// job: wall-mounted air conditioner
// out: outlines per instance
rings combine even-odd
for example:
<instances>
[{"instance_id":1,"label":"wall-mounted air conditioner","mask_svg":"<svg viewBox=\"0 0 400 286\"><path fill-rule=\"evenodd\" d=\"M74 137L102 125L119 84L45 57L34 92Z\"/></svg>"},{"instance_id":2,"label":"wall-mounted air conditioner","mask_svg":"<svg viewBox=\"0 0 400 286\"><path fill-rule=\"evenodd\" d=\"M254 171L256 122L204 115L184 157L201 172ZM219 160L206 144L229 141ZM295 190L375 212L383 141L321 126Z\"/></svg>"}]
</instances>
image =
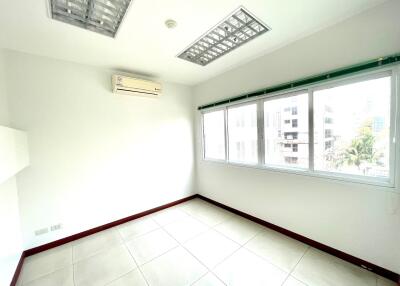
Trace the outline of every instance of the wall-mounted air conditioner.
<instances>
[{"instance_id":1,"label":"wall-mounted air conditioner","mask_svg":"<svg viewBox=\"0 0 400 286\"><path fill-rule=\"evenodd\" d=\"M161 95L162 89L161 84L155 82L119 75L112 75L112 82L113 92L117 94L135 95L142 96L157 98Z\"/></svg>"}]
</instances>

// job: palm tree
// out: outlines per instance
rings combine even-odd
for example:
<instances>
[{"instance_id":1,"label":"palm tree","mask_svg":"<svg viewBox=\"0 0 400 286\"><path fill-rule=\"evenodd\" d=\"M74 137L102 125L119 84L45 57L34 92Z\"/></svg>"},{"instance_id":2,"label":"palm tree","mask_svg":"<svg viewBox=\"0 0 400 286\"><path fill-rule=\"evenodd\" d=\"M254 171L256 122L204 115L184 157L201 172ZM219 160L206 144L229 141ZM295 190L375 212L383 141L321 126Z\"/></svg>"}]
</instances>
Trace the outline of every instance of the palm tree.
<instances>
[{"instance_id":1,"label":"palm tree","mask_svg":"<svg viewBox=\"0 0 400 286\"><path fill-rule=\"evenodd\" d=\"M356 138L352 140L351 144L341 155L341 160L339 160L339 165L347 164L348 165L355 165L361 171L361 164L380 164L380 159L382 158L383 154L377 151L374 147L375 141L375 137L372 133L371 125L367 122L360 130L360 134ZM365 175L367 168L362 170Z\"/></svg>"}]
</instances>

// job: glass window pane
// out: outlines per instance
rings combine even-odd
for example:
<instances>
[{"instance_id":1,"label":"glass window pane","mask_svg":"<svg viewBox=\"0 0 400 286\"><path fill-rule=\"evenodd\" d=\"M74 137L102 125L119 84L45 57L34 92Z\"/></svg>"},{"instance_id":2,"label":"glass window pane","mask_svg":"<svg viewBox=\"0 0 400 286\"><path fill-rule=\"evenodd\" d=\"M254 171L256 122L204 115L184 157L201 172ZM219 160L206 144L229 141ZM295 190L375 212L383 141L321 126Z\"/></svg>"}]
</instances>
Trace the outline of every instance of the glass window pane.
<instances>
[{"instance_id":1,"label":"glass window pane","mask_svg":"<svg viewBox=\"0 0 400 286\"><path fill-rule=\"evenodd\" d=\"M298 95L265 101L264 106L264 117L265 139L265 163L268 165L281 165L295 167L307 168L309 164L308 135L308 93Z\"/></svg>"},{"instance_id":2,"label":"glass window pane","mask_svg":"<svg viewBox=\"0 0 400 286\"><path fill-rule=\"evenodd\" d=\"M314 94L314 137L315 169L319 170L376 177L389 177L390 118L391 76L365 81L317 91Z\"/></svg>"},{"instance_id":3,"label":"glass window pane","mask_svg":"<svg viewBox=\"0 0 400 286\"><path fill-rule=\"evenodd\" d=\"M203 115L204 142L205 154L205 158L212 159L216 159L225 160L225 127L224 110L220 110L218 111L210 112Z\"/></svg>"},{"instance_id":4,"label":"glass window pane","mask_svg":"<svg viewBox=\"0 0 400 286\"><path fill-rule=\"evenodd\" d=\"M249 105L241 106L228 109L228 125L229 147L229 160L231 161L245 163L254 164L258 163L257 131L257 104L251 104Z\"/></svg>"}]
</instances>

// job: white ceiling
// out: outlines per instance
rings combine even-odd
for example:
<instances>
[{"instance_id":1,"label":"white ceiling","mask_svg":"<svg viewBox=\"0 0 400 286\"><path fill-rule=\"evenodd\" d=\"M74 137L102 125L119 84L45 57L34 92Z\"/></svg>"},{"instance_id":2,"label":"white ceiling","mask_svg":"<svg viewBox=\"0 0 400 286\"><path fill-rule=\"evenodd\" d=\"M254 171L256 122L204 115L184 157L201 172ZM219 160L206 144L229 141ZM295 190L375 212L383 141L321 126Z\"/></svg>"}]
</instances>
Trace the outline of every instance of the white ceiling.
<instances>
[{"instance_id":1,"label":"white ceiling","mask_svg":"<svg viewBox=\"0 0 400 286\"><path fill-rule=\"evenodd\" d=\"M197 84L287 44L384 2L384 0L218 0L133 0L115 39L50 19L48 11L48 4L46 0L0 0L0 47L96 66L124 71L169 81L192 85ZM269 26L272 30L204 67L181 60L175 56L218 22L242 5ZM168 30L163 23L169 18L177 20L178 26L173 30Z\"/></svg>"}]
</instances>

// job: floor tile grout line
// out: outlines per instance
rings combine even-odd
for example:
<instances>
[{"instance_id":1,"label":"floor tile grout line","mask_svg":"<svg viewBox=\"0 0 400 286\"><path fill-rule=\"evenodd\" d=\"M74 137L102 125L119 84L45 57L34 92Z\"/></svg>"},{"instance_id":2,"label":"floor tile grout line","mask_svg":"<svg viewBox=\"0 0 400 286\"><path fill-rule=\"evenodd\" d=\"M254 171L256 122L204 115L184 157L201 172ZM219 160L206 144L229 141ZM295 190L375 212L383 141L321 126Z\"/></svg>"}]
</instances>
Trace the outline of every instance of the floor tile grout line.
<instances>
[{"instance_id":1,"label":"floor tile grout line","mask_svg":"<svg viewBox=\"0 0 400 286\"><path fill-rule=\"evenodd\" d=\"M306 249L302 255L299 260L293 268L289 273L285 280L283 281L282 285L284 285L288 278L292 276L291 275L300 263L303 258L306 254L311 248L312 247L308 245ZM304 282L300 280L293 276L294 278L307 286L308 285Z\"/></svg>"},{"instance_id":2,"label":"floor tile grout line","mask_svg":"<svg viewBox=\"0 0 400 286\"><path fill-rule=\"evenodd\" d=\"M198 258L191 252L181 243L176 239L169 233L164 228L164 231L168 233L169 236L176 240L179 245L180 246L185 250L202 265L208 270L205 274L198 279L189 285L192 285L197 282L202 278L209 273L211 273L215 276L216 276L218 280L219 280L225 285L226 285L224 281L222 280L208 267ZM214 266L214 268L219 264L226 260L230 255L228 257L224 258L221 262ZM237 250L232 253L232 254L237 251L240 247ZM202 234L201 232L198 236ZM189 240L185 241L186 242Z\"/></svg>"},{"instance_id":3,"label":"floor tile grout line","mask_svg":"<svg viewBox=\"0 0 400 286\"><path fill-rule=\"evenodd\" d=\"M208 271L207 273L206 273L201 277L197 280L192 283L196 282L206 275L210 272L220 280L225 285L226 285L224 281L219 278L212 270L222 263L230 257L235 253L243 247L239 244L235 242L235 243L239 245L239 248L234 251L229 255L219 262L211 269L208 267L202 262L191 252L186 248L183 244L203 234L208 231L213 230L213 226L210 226L201 221L195 217L185 212L188 215L194 219L208 226L207 230L204 231L189 239L182 243L179 241L168 232L164 227L165 226L161 226L164 230L170 236L175 240L176 240L179 245L183 248L192 256L204 266ZM232 242L233 240L229 238ZM217 208L219 207L214 207Z\"/></svg>"},{"instance_id":4,"label":"floor tile grout line","mask_svg":"<svg viewBox=\"0 0 400 286\"><path fill-rule=\"evenodd\" d=\"M181 246L184 249L203 265L209 271L193 283L195 283L203 277L210 273L214 274L219 280L221 280L212 270L206 266L193 254L182 244L190 240L194 239L208 231L212 229L227 238L240 245L240 247L217 264L213 269L214 269L221 264L238 251L243 248L254 254L270 264L271 264L279 268L279 267L250 250L245 247L248 243L262 232L263 227L261 227L261 230L244 243L242 244L235 241L226 235L220 232L215 228L222 224L223 224L231 220L235 216L230 216L226 219L212 226L207 223L205 223L194 215L191 214L185 211L182 206L174 206L177 211L181 212L208 227L207 229L182 243L173 237L164 227L168 225L168 224L163 225L159 223L149 214L147 219L151 220L159 227L146 232L141 234L135 237L135 238L143 236L159 229L163 230L170 236L177 241L178 245L177 247ZM70 266L72 267L73 281L74 285L76 285L75 280L75 269L74 265L81 261L74 262L74 245L73 241L70 245L72 254L72 264L56 269L53 271L36 278L32 281L45 277ZM282 285L286 282L297 267L300 263L306 254L312 247L307 244L307 248L299 260L290 272L284 281ZM126 242L123 238L119 230L120 225L114 228L121 239L123 245L127 248ZM141 270L141 266L138 265L132 255L132 254L128 248L128 251L134 260L140 272L148 285L149 285L142 271ZM152 259L151 261L159 257L176 248L175 247L167 251ZM375 275L376 285L378 285L379 275ZM211 208L220 209L220 207L215 206L211 205ZM96 255L103 251L99 251L94 255L84 259L87 259ZM118 279L135 270L133 270L123 275L116 279ZM297 280L303 283L302 281L293 276ZM25 285L24 281L21 281L23 286ZM142 266L149 262L149 261L142 265ZM113 246L117 248L117 245ZM201 211L201 206L199 208ZM105 231L101 231L101 233ZM142 217L145 218L146 216Z\"/></svg>"},{"instance_id":5,"label":"floor tile grout line","mask_svg":"<svg viewBox=\"0 0 400 286\"><path fill-rule=\"evenodd\" d=\"M143 279L144 279L147 285L150 286L150 285L147 280L145 276L144 275L144 274L140 268L140 267L136 260L133 256L133 255L130 251L129 247L128 247L125 242L124 245L126 249L132 258L137 267L137 268L141 274ZM125 274L124 276L128 274L133 271L135 270L133 268L133 270ZM122 275L120 278L123 277Z\"/></svg>"},{"instance_id":6,"label":"floor tile grout line","mask_svg":"<svg viewBox=\"0 0 400 286\"><path fill-rule=\"evenodd\" d=\"M240 244L230 238L222 233L221 234L232 241L240 245L240 247L234 252L216 265L215 267L223 262L231 256L237 251L243 248L248 251L260 258L264 261L276 267L282 271L286 273L288 273L288 275L284 281L285 282L287 278L293 271L311 246L307 245L307 247L305 251L299 260L291 271L287 271L279 266L268 260L256 253L244 246L249 242L249 241L253 239L257 236L261 234L263 231L263 227L261 227L259 232L257 233L243 244ZM219 231L215 229L216 226L221 224L226 223L227 220L224 221L214 226L211 226L210 229L213 229L219 233L221 233ZM194 239L200 235L200 234L196 236L188 240L188 241ZM212 206L212 207L219 208L219 207Z\"/></svg>"},{"instance_id":7,"label":"floor tile grout line","mask_svg":"<svg viewBox=\"0 0 400 286\"><path fill-rule=\"evenodd\" d=\"M133 236L129 238L128 237L126 238L123 237L120 231L120 226L124 226L122 225L131 223L134 224L138 222L134 220L117 226L118 230L118 232L120 235L123 241L128 241L134 238L142 236L147 234L158 229L160 227L155 228L140 234L135 236ZM147 217L145 216L140 218L141 219L147 218L145 219L150 220L152 220L158 227L159 225L155 220L150 217L146 218Z\"/></svg>"},{"instance_id":8,"label":"floor tile grout line","mask_svg":"<svg viewBox=\"0 0 400 286\"><path fill-rule=\"evenodd\" d=\"M197 282L199 280L209 272L210 272L220 280L222 281L222 283L226 285L214 272L201 261L191 252L182 244L194 239L208 231L213 230L218 232L219 233L218 231L214 229L214 227L227 221L227 220L221 222L213 226L206 224L202 221L194 216L182 210L182 211L190 217L203 224L207 226L207 229L182 243L179 241L174 237L161 225L161 228L171 237L175 240L177 241L178 245L182 247L184 249L202 265L208 270L208 272L204 274L204 275L194 282L193 283ZM236 242L230 238L224 235L224 237L225 237L232 241L239 246L238 248L229 255L215 265L213 268L214 269L219 265L221 264L238 251L243 248L244 244L242 245ZM219 209L219 207L211 206L213 208ZM268 261L266 261L270 264L276 266ZM162 255L164 254L160 254L157 258ZM255 237L258 233L253 236ZM156 258L152 259L152 260L156 259Z\"/></svg>"},{"instance_id":9,"label":"floor tile grout line","mask_svg":"<svg viewBox=\"0 0 400 286\"><path fill-rule=\"evenodd\" d=\"M50 275L56 272L64 269L68 267L73 267L73 262L69 263L69 264L62 267L57 268L51 271L44 274L40 275L36 278L28 281L26 282L22 280L21 282L23 286L24 285L27 284ZM66 247L69 243L67 244L60 247ZM72 250L72 245L70 245L71 247L71 252ZM33 262L28 262L28 264L32 263ZM22 276L22 272L21 270L21 274ZM25 265L25 263L22 264ZM46 252L41 252L44 253Z\"/></svg>"},{"instance_id":10,"label":"floor tile grout line","mask_svg":"<svg viewBox=\"0 0 400 286\"><path fill-rule=\"evenodd\" d=\"M175 249L179 247L181 245L177 245L175 246L152 258L144 263L140 265L138 265L138 267L142 267L153 261L158 258L162 256Z\"/></svg>"},{"instance_id":11,"label":"floor tile grout line","mask_svg":"<svg viewBox=\"0 0 400 286\"><path fill-rule=\"evenodd\" d=\"M206 276L211 273L214 277L215 276L218 280L219 281L224 285L227 286L227 284L218 277L215 273L210 270L198 279L189 285L191 285L191 286L197 283L198 282Z\"/></svg>"},{"instance_id":12,"label":"floor tile grout line","mask_svg":"<svg viewBox=\"0 0 400 286\"><path fill-rule=\"evenodd\" d=\"M174 237L166 230L164 228L165 232L167 232L169 236L175 240L176 240L177 243L192 256L200 263L209 271L211 270L202 262L195 256L180 242Z\"/></svg>"},{"instance_id":13,"label":"floor tile grout line","mask_svg":"<svg viewBox=\"0 0 400 286\"><path fill-rule=\"evenodd\" d=\"M72 264L72 268L73 282L74 286L76 286L75 277L75 273L74 258L74 249L72 243L71 245L71 254Z\"/></svg>"},{"instance_id":14,"label":"floor tile grout line","mask_svg":"<svg viewBox=\"0 0 400 286\"><path fill-rule=\"evenodd\" d=\"M255 238L261 231L262 233L262 229L258 232L256 233L250 238L243 243L240 243L234 240L225 234L221 232L214 227L213 228L214 230L225 237L238 244L242 246L244 246L246 244L251 240ZM220 224L226 223L226 222L227 221L223 222Z\"/></svg>"}]
</instances>

